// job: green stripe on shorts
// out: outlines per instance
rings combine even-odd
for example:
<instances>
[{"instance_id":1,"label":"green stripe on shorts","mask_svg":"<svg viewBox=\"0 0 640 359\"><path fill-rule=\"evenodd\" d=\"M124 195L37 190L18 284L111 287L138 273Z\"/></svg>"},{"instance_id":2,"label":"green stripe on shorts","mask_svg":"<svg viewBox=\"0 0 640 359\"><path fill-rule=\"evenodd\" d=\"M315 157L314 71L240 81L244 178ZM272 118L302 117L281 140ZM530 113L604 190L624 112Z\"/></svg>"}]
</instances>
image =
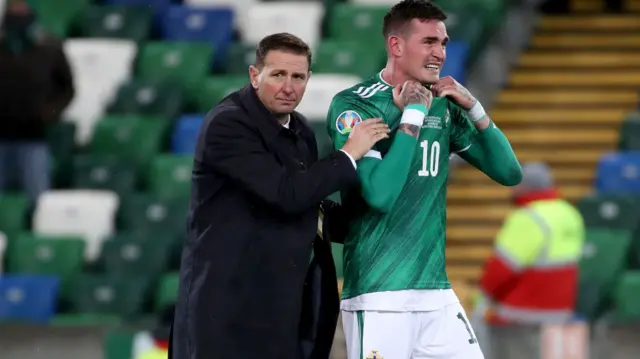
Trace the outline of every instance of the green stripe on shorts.
<instances>
[{"instance_id":1,"label":"green stripe on shorts","mask_svg":"<svg viewBox=\"0 0 640 359\"><path fill-rule=\"evenodd\" d=\"M364 355L363 350L364 350L363 345L363 339L364 319L364 312L362 311L358 311L356 312L359 330L360 348L360 354L359 359L362 359Z\"/></svg>"}]
</instances>

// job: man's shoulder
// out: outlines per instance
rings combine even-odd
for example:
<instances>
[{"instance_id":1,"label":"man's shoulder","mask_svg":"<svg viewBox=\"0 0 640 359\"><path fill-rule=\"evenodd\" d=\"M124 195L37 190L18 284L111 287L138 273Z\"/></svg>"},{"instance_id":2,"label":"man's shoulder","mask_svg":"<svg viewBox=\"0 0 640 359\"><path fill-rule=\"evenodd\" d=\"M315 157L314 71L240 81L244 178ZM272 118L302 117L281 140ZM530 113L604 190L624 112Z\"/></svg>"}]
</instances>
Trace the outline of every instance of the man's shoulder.
<instances>
[{"instance_id":1,"label":"man's shoulder","mask_svg":"<svg viewBox=\"0 0 640 359\"><path fill-rule=\"evenodd\" d=\"M392 87L379 79L380 78L376 75L369 78L337 93L334 97L334 101L343 101L347 103L368 103L383 98L388 98L392 91Z\"/></svg>"}]
</instances>

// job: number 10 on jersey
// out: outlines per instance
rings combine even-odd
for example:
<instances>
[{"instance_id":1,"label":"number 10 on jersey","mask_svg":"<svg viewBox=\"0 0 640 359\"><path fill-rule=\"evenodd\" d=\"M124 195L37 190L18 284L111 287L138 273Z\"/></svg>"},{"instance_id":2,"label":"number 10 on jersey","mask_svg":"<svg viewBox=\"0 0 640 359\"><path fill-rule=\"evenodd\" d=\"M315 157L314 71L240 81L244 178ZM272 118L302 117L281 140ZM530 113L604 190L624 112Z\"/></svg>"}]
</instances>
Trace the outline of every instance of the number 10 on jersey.
<instances>
[{"instance_id":1,"label":"number 10 on jersey","mask_svg":"<svg viewBox=\"0 0 640 359\"><path fill-rule=\"evenodd\" d=\"M430 146L428 140L425 140L420 143L422 150L422 165L421 170L418 171L418 175L422 177L434 177L438 175L439 168L440 146L439 141L433 141Z\"/></svg>"}]
</instances>

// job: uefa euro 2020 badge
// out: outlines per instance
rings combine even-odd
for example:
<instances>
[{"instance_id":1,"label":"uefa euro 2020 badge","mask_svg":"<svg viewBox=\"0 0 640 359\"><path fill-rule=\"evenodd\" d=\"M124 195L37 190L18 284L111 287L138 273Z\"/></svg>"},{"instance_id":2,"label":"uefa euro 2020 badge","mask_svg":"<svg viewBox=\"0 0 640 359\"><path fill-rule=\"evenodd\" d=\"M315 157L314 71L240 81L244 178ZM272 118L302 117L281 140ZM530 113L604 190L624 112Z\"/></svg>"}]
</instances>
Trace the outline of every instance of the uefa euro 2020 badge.
<instances>
[{"instance_id":1,"label":"uefa euro 2020 badge","mask_svg":"<svg viewBox=\"0 0 640 359\"><path fill-rule=\"evenodd\" d=\"M367 359L384 359L384 357L379 354L377 350L372 350L366 358Z\"/></svg>"},{"instance_id":2,"label":"uefa euro 2020 badge","mask_svg":"<svg viewBox=\"0 0 640 359\"><path fill-rule=\"evenodd\" d=\"M348 110L343 112L337 117L336 122L336 127L337 131L341 134L349 134L352 130L358 123L362 122L362 119L358 113L352 110Z\"/></svg>"}]
</instances>

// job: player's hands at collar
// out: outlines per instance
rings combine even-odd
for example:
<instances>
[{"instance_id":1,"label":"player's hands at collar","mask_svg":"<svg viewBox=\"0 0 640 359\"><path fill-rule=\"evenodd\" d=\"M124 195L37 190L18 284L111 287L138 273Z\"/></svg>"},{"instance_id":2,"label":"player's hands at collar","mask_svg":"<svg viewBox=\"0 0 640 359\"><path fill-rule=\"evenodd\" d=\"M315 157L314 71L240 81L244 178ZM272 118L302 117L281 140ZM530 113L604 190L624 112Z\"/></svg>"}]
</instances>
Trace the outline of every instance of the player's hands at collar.
<instances>
[{"instance_id":1,"label":"player's hands at collar","mask_svg":"<svg viewBox=\"0 0 640 359\"><path fill-rule=\"evenodd\" d=\"M463 86L450 76L448 76L438 80L435 84L431 85L430 89L436 97L446 97L465 110L471 109L476 102L476 98Z\"/></svg>"}]
</instances>

